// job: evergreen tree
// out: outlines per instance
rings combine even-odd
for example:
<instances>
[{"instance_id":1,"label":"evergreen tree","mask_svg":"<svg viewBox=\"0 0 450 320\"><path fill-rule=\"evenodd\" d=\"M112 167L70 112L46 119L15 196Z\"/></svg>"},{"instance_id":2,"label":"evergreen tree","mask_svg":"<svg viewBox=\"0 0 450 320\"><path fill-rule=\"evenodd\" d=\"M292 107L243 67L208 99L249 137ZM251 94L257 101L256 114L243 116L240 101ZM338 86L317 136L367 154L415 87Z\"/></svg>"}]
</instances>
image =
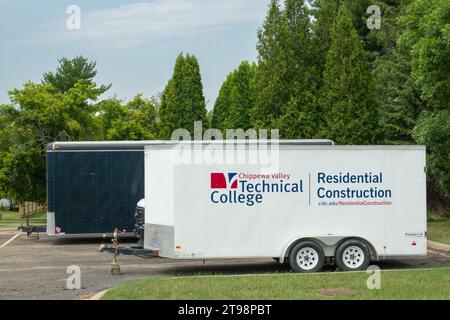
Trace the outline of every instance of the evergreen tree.
<instances>
[{"instance_id":1,"label":"evergreen tree","mask_svg":"<svg viewBox=\"0 0 450 320\"><path fill-rule=\"evenodd\" d=\"M317 61L315 44L313 40L312 26L310 18L310 13L303 0L285 0L284 11L280 9L278 1L272 1L270 6L268 15L261 30L258 34L258 68L256 73L254 90L255 94L255 105L252 111L252 122L254 127L280 128L282 138L311 137L317 132L318 114L314 92L317 87Z\"/></svg>"},{"instance_id":2,"label":"evergreen tree","mask_svg":"<svg viewBox=\"0 0 450 320\"><path fill-rule=\"evenodd\" d=\"M56 72L48 72L43 75L43 84L51 84L56 91L65 92L72 88L80 81L84 84L93 84L96 86L93 80L97 73L96 68L96 61L91 62L82 56L76 56L76 58L70 59L64 57L58 60L58 66ZM111 87L111 84L107 85L102 85L96 88L95 92L97 96L101 95Z\"/></svg>"},{"instance_id":3,"label":"evergreen tree","mask_svg":"<svg viewBox=\"0 0 450 320\"><path fill-rule=\"evenodd\" d=\"M228 75L227 78L222 86L215 104L212 122L212 127L222 130L225 134L225 130L230 129L242 129L247 130L250 126L250 110L253 104L250 87L254 77L255 65L250 64L248 61L243 61L237 69Z\"/></svg>"},{"instance_id":4,"label":"evergreen tree","mask_svg":"<svg viewBox=\"0 0 450 320\"><path fill-rule=\"evenodd\" d=\"M371 51L374 49L373 44L368 38L370 31L367 27L367 19L370 15L365 12L369 6L374 4L379 5L381 1L367 0L313 0L311 2L314 9L313 12L316 22L314 25L314 29L318 47L322 55L317 57L320 59L322 57L323 66L325 63L326 54L331 44L331 31L337 15L339 8L344 5L347 7L353 24L359 37L364 44L364 48ZM386 0L390 2L395 0Z\"/></svg>"},{"instance_id":5,"label":"evergreen tree","mask_svg":"<svg viewBox=\"0 0 450 320\"><path fill-rule=\"evenodd\" d=\"M376 142L378 135L378 114L375 100L373 96L371 82L371 70L357 33L353 25L350 13L345 5L341 5L331 33L331 44L328 54L324 73L323 104L325 111L325 129L323 133L339 144L370 144Z\"/></svg>"},{"instance_id":6,"label":"evergreen tree","mask_svg":"<svg viewBox=\"0 0 450 320\"><path fill-rule=\"evenodd\" d=\"M170 139L173 131L179 128L185 128L193 134L194 124L195 121L202 121L206 124L206 106L204 97L199 65L196 57L188 54L185 58L181 53L176 60L173 74L166 87L162 95L160 110L160 135L162 139Z\"/></svg>"},{"instance_id":7,"label":"evergreen tree","mask_svg":"<svg viewBox=\"0 0 450 320\"><path fill-rule=\"evenodd\" d=\"M417 143L426 145L428 153L427 158L428 177L430 181L429 185L434 189L429 194L428 204L431 209L435 208L442 212L449 214L448 200L450 200L450 81L449 73L450 57L450 3L445 0L418 0L411 3L401 21L404 31L399 40L399 47L411 53L411 78L419 89L421 97L426 103L425 109L413 131L414 138ZM439 196L447 197L447 203L441 203L435 195L436 191Z\"/></svg>"},{"instance_id":8,"label":"evergreen tree","mask_svg":"<svg viewBox=\"0 0 450 320\"><path fill-rule=\"evenodd\" d=\"M402 30L398 23L398 19L404 12L407 6L412 0L385 0L373 1L373 4L378 6L381 11L381 29L371 29L367 35L367 40L368 46L374 54L375 58L388 54L395 50L399 34L401 34Z\"/></svg>"},{"instance_id":9,"label":"evergreen tree","mask_svg":"<svg viewBox=\"0 0 450 320\"><path fill-rule=\"evenodd\" d=\"M261 29L258 30L258 41L257 45L258 57L258 67L255 76L255 80L253 90L255 94L255 105L251 111L252 125L256 128L276 128L278 119L281 115L282 111L282 105L289 100L289 89L286 82L289 67L284 56L287 53L286 46L287 23L277 0L271 0L269 7L268 13Z\"/></svg>"},{"instance_id":10,"label":"evergreen tree","mask_svg":"<svg viewBox=\"0 0 450 320\"><path fill-rule=\"evenodd\" d=\"M420 92L411 77L411 57L409 51L398 48L396 44L399 36L403 28L399 25L398 20L404 13L411 0L387 0L375 2L382 9L382 24L380 30L373 30L368 34L368 39L372 47L376 49L376 59L374 64L375 96L380 109L380 126L383 143L388 144L400 144L413 142L412 131L423 108L424 103L420 98Z\"/></svg>"},{"instance_id":11,"label":"evergreen tree","mask_svg":"<svg viewBox=\"0 0 450 320\"><path fill-rule=\"evenodd\" d=\"M313 26L317 50L318 67L319 67L322 74L326 61L327 53L331 44L331 32L335 19L337 12L338 6L338 2L335 0L316 0L312 3L314 3L315 10L313 12L316 21Z\"/></svg>"},{"instance_id":12,"label":"evergreen tree","mask_svg":"<svg viewBox=\"0 0 450 320\"><path fill-rule=\"evenodd\" d=\"M376 67L374 71L375 89L375 95L380 111L380 125L382 138L384 144L400 144L413 142L412 131L423 108L424 104L420 97L420 93L410 76L411 70L409 54L395 48L394 50L376 59Z\"/></svg>"},{"instance_id":13,"label":"evergreen tree","mask_svg":"<svg viewBox=\"0 0 450 320\"><path fill-rule=\"evenodd\" d=\"M209 110L207 113L206 118L207 123L206 126L207 129L211 128L215 128L212 126L213 114L214 114L213 110Z\"/></svg>"},{"instance_id":14,"label":"evergreen tree","mask_svg":"<svg viewBox=\"0 0 450 320\"><path fill-rule=\"evenodd\" d=\"M226 130L225 124L225 120L226 120L230 112L231 99L231 94L234 84L233 79L235 75L235 71L227 75L227 77L220 89L219 94L217 98L214 106L211 124L211 127L217 129L222 130Z\"/></svg>"}]
</instances>

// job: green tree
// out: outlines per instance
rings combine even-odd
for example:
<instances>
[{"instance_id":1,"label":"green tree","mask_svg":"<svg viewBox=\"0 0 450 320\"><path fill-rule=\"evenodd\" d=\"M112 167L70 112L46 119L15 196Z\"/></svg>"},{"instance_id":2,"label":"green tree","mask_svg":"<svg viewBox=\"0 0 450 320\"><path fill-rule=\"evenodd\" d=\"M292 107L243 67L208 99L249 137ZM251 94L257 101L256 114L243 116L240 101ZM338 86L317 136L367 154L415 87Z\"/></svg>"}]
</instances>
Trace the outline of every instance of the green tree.
<instances>
[{"instance_id":1,"label":"green tree","mask_svg":"<svg viewBox=\"0 0 450 320\"><path fill-rule=\"evenodd\" d=\"M374 74L375 86L375 94L380 110L380 126L383 143L388 144L401 144L413 142L412 131L424 107L424 103L420 97L420 92L411 77L411 67L408 53L395 48L390 52L376 59Z\"/></svg>"},{"instance_id":2,"label":"green tree","mask_svg":"<svg viewBox=\"0 0 450 320\"><path fill-rule=\"evenodd\" d=\"M287 77L288 67L283 55L287 52L285 49L286 42L284 40L287 33L287 23L277 0L271 0L269 7L268 13L263 24L262 28L258 30L258 41L257 45L258 57L258 67L255 76L254 88L255 98L255 104L251 111L252 125L256 128L277 128L277 122L282 113L282 105L289 100L289 91L284 81Z\"/></svg>"},{"instance_id":3,"label":"green tree","mask_svg":"<svg viewBox=\"0 0 450 320\"><path fill-rule=\"evenodd\" d=\"M149 99L143 98L143 95L139 93L130 101L126 104L125 108L131 113L133 118L139 126L141 126L146 133L147 138L154 139L158 135L157 130L158 112L159 106L159 102L157 97L153 97Z\"/></svg>"},{"instance_id":4,"label":"green tree","mask_svg":"<svg viewBox=\"0 0 450 320\"><path fill-rule=\"evenodd\" d=\"M371 70L357 33L353 25L350 13L345 5L341 5L331 35L331 45L327 57L327 61L324 73L324 85L322 95L326 121L324 130L324 134L339 144L370 144L376 142L378 137L378 114L371 84Z\"/></svg>"},{"instance_id":5,"label":"green tree","mask_svg":"<svg viewBox=\"0 0 450 320\"><path fill-rule=\"evenodd\" d=\"M155 139L156 135L156 111L155 102L151 100L142 98L142 94L137 94L131 101L124 105L121 104L121 101L115 98L106 99L98 104L99 113L98 119L102 132L101 139L110 140L148 140Z\"/></svg>"},{"instance_id":6,"label":"green tree","mask_svg":"<svg viewBox=\"0 0 450 320\"><path fill-rule=\"evenodd\" d=\"M331 32L335 18L337 14L338 6L338 1L334 0L316 0L313 2L314 8L313 14L316 21L313 26L315 36L314 39L316 41L318 66L322 74L326 61L326 56L331 44Z\"/></svg>"},{"instance_id":7,"label":"green tree","mask_svg":"<svg viewBox=\"0 0 450 320\"><path fill-rule=\"evenodd\" d=\"M385 2L394 2L398 0L375 1L371 0L313 0L311 2L313 9L312 13L316 21L314 25L314 32L320 54L317 58L321 61L323 67L326 62L326 55L331 44L331 33L339 8L343 5L347 7L350 17L359 37L364 44L364 48L370 51L376 51L377 47L374 44L373 39L368 38L371 32L367 27L367 19L370 15L366 11L369 6L375 4L381 6L382 10L383 24L385 21L384 16Z\"/></svg>"},{"instance_id":8,"label":"green tree","mask_svg":"<svg viewBox=\"0 0 450 320\"><path fill-rule=\"evenodd\" d=\"M154 135L146 130L140 125L136 119L127 119L121 118L113 121L113 127L108 130L106 134L106 140L117 141L131 141L148 140L155 139Z\"/></svg>"},{"instance_id":9,"label":"green tree","mask_svg":"<svg viewBox=\"0 0 450 320\"><path fill-rule=\"evenodd\" d=\"M111 84L97 87L93 79L97 74L96 67L96 62L91 62L82 56L76 56L75 58L69 59L64 57L58 60L58 66L56 72L48 72L43 75L43 84L51 84L56 91L65 92L72 88L80 81L84 84L94 84L96 95L100 95L107 91L111 86Z\"/></svg>"},{"instance_id":10,"label":"green tree","mask_svg":"<svg viewBox=\"0 0 450 320\"><path fill-rule=\"evenodd\" d=\"M178 128L182 128L186 129L193 134L194 122L199 120L206 124L206 108L205 99L203 95L203 89L198 61L195 56L187 54L185 58L181 53L176 60L173 74L162 94L160 110L160 121L159 134L162 139L170 139L173 131Z\"/></svg>"},{"instance_id":11,"label":"green tree","mask_svg":"<svg viewBox=\"0 0 450 320\"><path fill-rule=\"evenodd\" d=\"M45 151L48 143L55 141L88 140L95 138L97 129L94 108L88 101L97 97L97 92L93 84L87 84L80 81L72 88L65 92L55 92L51 84L26 83L22 89L14 89L9 92L12 106L2 106L0 114L3 119L2 139L0 178L0 193L19 202L34 201L42 203L46 201L45 182Z\"/></svg>"},{"instance_id":12,"label":"green tree","mask_svg":"<svg viewBox=\"0 0 450 320\"><path fill-rule=\"evenodd\" d=\"M430 109L437 110L444 110L450 108L450 79L449 75L450 57L450 2L446 0L418 0L411 3L405 15L401 17L401 24L404 29L403 33L399 39L399 46L411 52L412 77L420 90L422 98L426 101Z\"/></svg>"},{"instance_id":13,"label":"green tree","mask_svg":"<svg viewBox=\"0 0 450 320\"><path fill-rule=\"evenodd\" d=\"M214 115L214 111L212 110L211 110L207 112L206 119L207 123L206 128L215 128L212 125Z\"/></svg>"},{"instance_id":14,"label":"green tree","mask_svg":"<svg viewBox=\"0 0 450 320\"><path fill-rule=\"evenodd\" d=\"M101 129L101 133L98 140L108 140L107 135L108 137L108 131L114 128L114 122L118 121L118 120L126 118L128 114L127 110L123 107L120 100L116 98L110 98L102 101L98 103L97 108L98 112L97 121L98 124Z\"/></svg>"},{"instance_id":15,"label":"green tree","mask_svg":"<svg viewBox=\"0 0 450 320\"><path fill-rule=\"evenodd\" d=\"M270 5L268 14L262 28L258 33L258 63L253 90L255 95L254 106L251 112L252 123L254 127L280 128L282 138L312 137L316 134L319 114L314 92L318 86L316 49L314 41L310 16L310 11L305 5L304 0L285 0L283 10L281 9L277 0L273 0Z\"/></svg>"},{"instance_id":16,"label":"green tree","mask_svg":"<svg viewBox=\"0 0 450 320\"><path fill-rule=\"evenodd\" d=\"M243 61L237 69L228 75L220 90L219 95L215 103L212 121L212 127L219 129L225 132L226 129L238 129L236 128L247 130L250 126L250 110L253 105L251 90L251 86L254 76L256 66L251 64L247 61Z\"/></svg>"},{"instance_id":17,"label":"green tree","mask_svg":"<svg viewBox=\"0 0 450 320\"><path fill-rule=\"evenodd\" d=\"M411 76L411 59L409 51L398 48L396 44L403 29L398 21L405 11L411 0L391 0L389 1L376 1L375 4L379 5L382 11L382 24L380 30L373 30L369 33L368 38L373 48L376 48L377 55L374 65L375 96L380 109L380 125L383 143L388 144L400 144L413 142L412 131L420 114L424 107L424 103L420 97L420 92L417 87Z\"/></svg>"},{"instance_id":18,"label":"green tree","mask_svg":"<svg viewBox=\"0 0 450 320\"><path fill-rule=\"evenodd\" d=\"M226 128L225 122L230 112L231 100L231 96L233 89L234 83L233 79L235 76L235 72L231 72L227 77L220 89L219 94L215 102L212 116L211 127L221 130L232 129L230 128Z\"/></svg>"},{"instance_id":19,"label":"green tree","mask_svg":"<svg viewBox=\"0 0 450 320\"><path fill-rule=\"evenodd\" d=\"M427 145L427 164L431 186L435 186L438 193L450 200L450 143L450 79L449 75L450 55L450 2L441 0L418 0L411 3L408 7L405 14L400 19L400 23L404 30L398 41L399 48L410 52L411 76L410 80L416 85L425 104L425 110L413 131L414 138L418 143ZM431 209L436 203L431 195L428 202ZM448 215L448 205L446 209Z\"/></svg>"},{"instance_id":20,"label":"green tree","mask_svg":"<svg viewBox=\"0 0 450 320\"><path fill-rule=\"evenodd\" d=\"M402 27L399 25L398 20L404 13L407 7L413 0L376 0L371 4L377 5L381 11L381 29L374 29L369 31L367 35L367 40L368 46L374 54L375 58L388 54L396 49L398 37L402 31Z\"/></svg>"},{"instance_id":21,"label":"green tree","mask_svg":"<svg viewBox=\"0 0 450 320\"><path fill-rule=\"evenodd\" d=\"M413 134L416 142L427 146L427 162L428 172L431 178L432 183L436 185L439 192L450 200L450 109L434 112L425 112L414 129Z\"/></svg>"}]
</instances>

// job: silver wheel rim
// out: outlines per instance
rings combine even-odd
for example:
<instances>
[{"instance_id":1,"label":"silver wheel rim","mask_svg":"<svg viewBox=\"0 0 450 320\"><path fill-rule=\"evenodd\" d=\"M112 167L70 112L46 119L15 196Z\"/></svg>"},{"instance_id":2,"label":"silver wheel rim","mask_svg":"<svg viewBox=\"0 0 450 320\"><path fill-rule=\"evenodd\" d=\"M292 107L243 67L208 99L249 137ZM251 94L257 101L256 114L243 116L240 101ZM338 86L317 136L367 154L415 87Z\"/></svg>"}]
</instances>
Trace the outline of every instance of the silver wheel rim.
<instances>
[{"instance_id":1,"label":"silver wheel rim","mask_svg":"<svg viewBox=\"0 0 450 320\"><path fill-rule=\"evenodd\" d=\"M319 257L318 252L314 249L310 247L305 247L301 249L300 249L296 256L296 261L298 266L303 269L305 270L309 270L314 269L317 265L319 261Z\"/></svg>"},{"instance_id":2,"label":"silver wheel rim","mask_svg":"<svg viewBox=\"0 0 450 320\"><path fill-rule=\"evenodd\" d=\"M356 269L362 266L364 262L365 258L364 252L363 251L360 247L356 246L348 246L344 251L342 256L345 266L351 269Z\"/></svg>"}]
</instances>

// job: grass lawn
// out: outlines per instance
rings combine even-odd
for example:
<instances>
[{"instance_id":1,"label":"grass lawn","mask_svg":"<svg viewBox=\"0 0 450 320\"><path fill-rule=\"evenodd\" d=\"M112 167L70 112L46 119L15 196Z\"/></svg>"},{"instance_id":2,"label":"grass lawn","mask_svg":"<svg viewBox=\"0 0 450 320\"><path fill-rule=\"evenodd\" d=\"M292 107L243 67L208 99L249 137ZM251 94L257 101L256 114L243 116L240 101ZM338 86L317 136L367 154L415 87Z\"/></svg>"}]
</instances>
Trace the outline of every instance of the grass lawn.
<instances>
[{"instance_id":1,"label":"grass lawn","mask_svg":"<svg viewBox=\"0 0 450 320\"><path fill-rule=\"evenodd\" d=\"M233 276L216 276L166 277L151 277L138 280L110 290L104 295L102 299L210 299L335 299L450 299L450 268L442 269L383 271L381 275L381 290L367 290L366 281L370 275L365 272L326 272L314 274L296 274L292 273Z\"/></svg>"},{"instance_id":2,"label":"grass lawn","mask_svg":"<svg viewBox=\"0 0 450 320\"><path fill-rule=\"evenodd\" d=\"M0 210L0 229L17 229L21 224L26 225L26 219L20 219L19 213L15 211L8 211ZM30 218L30 225L46 225L46 212L40 212L33 214Z\"/></svg>"},{"instance_id":3,"label":"grass lawn","mask_svg":"<svg viewBox=\"0 0 450 320\"><path fill-rule=\"evenodd\" d=\"M430 219L428 222L428 239L432 241L448 244L450 245L450 218L446 218L448 219Z\"/></svg>"}]
</instances>

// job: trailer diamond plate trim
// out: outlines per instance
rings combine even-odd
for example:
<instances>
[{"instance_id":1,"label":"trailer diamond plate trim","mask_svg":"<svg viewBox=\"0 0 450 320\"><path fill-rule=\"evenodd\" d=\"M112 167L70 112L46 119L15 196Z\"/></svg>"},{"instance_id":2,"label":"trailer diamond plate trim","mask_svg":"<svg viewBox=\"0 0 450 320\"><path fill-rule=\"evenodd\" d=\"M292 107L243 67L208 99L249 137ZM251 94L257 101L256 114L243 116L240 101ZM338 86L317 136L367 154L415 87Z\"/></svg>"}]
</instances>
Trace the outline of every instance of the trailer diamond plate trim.
<instances>
[{"instance_id":1,"label":"trailer diamond plate trim","mask_svg":"<svg viewBox=\"0 0 450 320\"><path fill-rule=\"evenodd\" d=\"M145 224L144 237L144 249L155 248L159 248L160 254L161 257L172 258L174 257L174 227L170 226L151 224Z\"/></svg>"}]
</instances>

